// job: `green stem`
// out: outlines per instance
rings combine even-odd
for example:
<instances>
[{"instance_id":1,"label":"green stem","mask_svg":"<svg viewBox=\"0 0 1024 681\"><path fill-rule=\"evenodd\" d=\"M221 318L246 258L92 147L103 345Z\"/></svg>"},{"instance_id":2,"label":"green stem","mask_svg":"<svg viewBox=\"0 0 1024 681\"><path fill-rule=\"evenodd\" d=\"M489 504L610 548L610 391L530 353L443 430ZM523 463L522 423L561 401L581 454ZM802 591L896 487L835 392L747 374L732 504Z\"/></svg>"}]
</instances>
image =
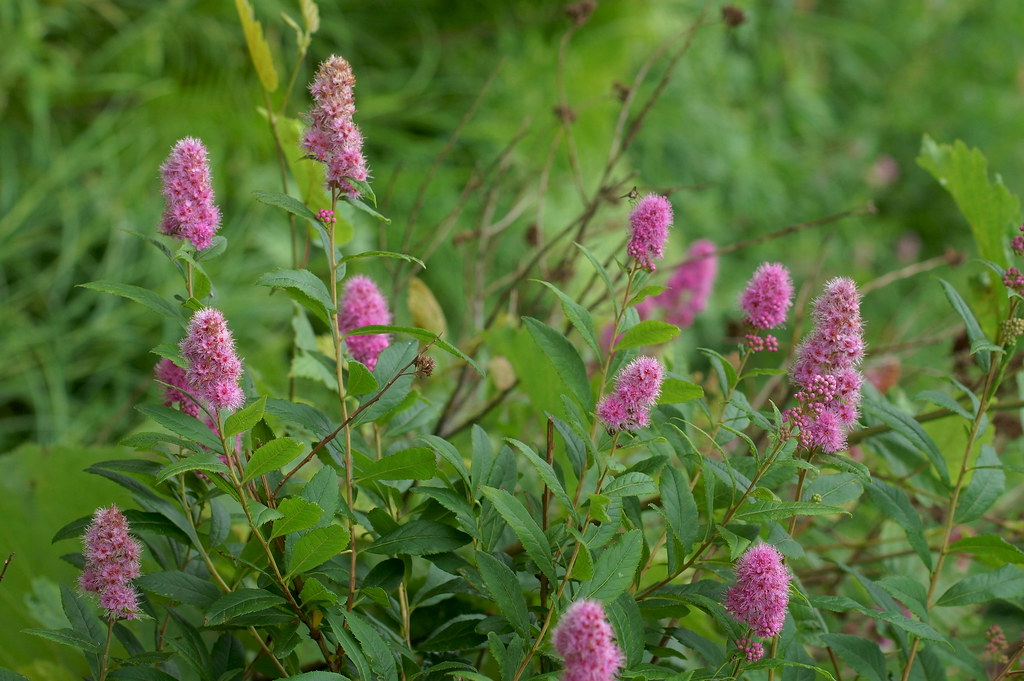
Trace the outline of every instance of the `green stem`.
<instances>
[{"instance_id":1,"label":"green stem","mask_svg":"<svg viewBox=\"0 0 1024 681\"><path fill-rule=\"evenodd\" d=\"M98 681L105 681L109 668L109 656L112 639L112 634L115 621L115 617L112 616L108 618L108 625L105 645L101 660L101 666Z\"/></svg>"}]
</instances>

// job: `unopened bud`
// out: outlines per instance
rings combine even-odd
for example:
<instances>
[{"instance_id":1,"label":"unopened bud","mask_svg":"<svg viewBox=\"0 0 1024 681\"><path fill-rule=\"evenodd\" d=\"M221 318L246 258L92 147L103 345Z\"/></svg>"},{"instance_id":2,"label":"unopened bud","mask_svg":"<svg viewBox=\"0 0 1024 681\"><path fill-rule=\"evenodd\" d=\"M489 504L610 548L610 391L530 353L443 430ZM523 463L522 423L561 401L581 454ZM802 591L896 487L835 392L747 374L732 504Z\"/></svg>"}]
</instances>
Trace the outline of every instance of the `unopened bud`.
<instances>
[{"instance_id":1,"label":"unopened bud","mask_svg":"<svg viewBox=\"0 0 1024 681\"><path fill-rule=\"evenodd\" d=\"M725 5L722 10L722 17L727 26L732 27L736 27L742 24L746 21L746 16L743 10L731 5Z\"/></svg>"}]
</instances>

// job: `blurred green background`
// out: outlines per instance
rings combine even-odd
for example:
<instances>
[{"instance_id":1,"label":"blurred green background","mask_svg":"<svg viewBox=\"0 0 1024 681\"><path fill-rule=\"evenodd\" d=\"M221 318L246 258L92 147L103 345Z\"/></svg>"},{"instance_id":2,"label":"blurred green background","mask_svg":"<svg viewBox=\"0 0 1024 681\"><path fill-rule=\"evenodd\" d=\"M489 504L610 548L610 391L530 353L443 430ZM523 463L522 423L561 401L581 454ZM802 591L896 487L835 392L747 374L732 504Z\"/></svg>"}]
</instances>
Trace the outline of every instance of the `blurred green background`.
<instances>
[{"instance_id":1,"label":"blurred green background","mask_svg":"<svg viewBox=\"0 0 1024 681\"><path fill-rule=\"evenodd\" d=\"M0 557L19 551L0 590L0 605L18 621L0 635L0 665L20 666L45 655L60 664L65 654L40 640L13 639L5 632L48 623L44 595L26 596L32 576L40 593L75 576L47 543L56 528L110 498L113 486L78 472L142 421L133 404L159 399L151 378L154 345L176 341L181 332L139 305L74 286L106 278L174 294L182 288L166 258L123 229L155 234L162 206L158 167L175 141L191 134L208 144L229 252L208 267L256 384L280 394L287 388L290 305L267 303L268 291L252 285L262 272L290 264L288 226L279 213L254 202L252 190L281 191L272 138L257 109L263 101L232 3L224 0L5 0L0 7L0 302L5 317L0 346L0 453L9 470L0 502ZM970 234L947 194L915 162L923 133L945 142L959 138L983 151L1014 193L1024 183L1024 3L981 0L779 1L739 2L749 21L731 30L718 21L701 29L619 170L643 191L671 189L677 216L668 262L680 259L690 241L705 237L723 246L875 201L879 213L802 232L723 257L715 298L684 345L722 345L738 292L759 260L782 259L810 287L831 276L852 276L861 284L953 248L971 254ZM498 237L491 278L510 272L530 254L529 226L553 235L581 210L562 145L544 198L537 196L538 179L558 128L557 51L568 24L560 3L537 0L393 0L386 3L322 2L320 26L286 112L297 117L308 105L304 89L317 62L336 52L348 58L357 73L357 113L382 210L395 221L388 227L357 218L354 247L402 249L424 256L423 245L442 233L422 278L440 301L456 344L475 335L479 316L467 306L476 254L473 236L491 203L499 217L523 201L524 209ZM701 10L717 19L721 2L605 0L573 37L564 67L584 185L593 192L619 107L615 83L628 83L658 44L692 24ZM926 273L877 288L864 301L871 346L899 358L906 380L935 370L949 354L956 320ZM297 2L256 0L255 7L285 78L295 56L294 36L279 13L298 17ZM610 201L598 216L587 241L604 254L619 242L627 205ZM463 189L475 172L486 173L514 138L497 195ZM426 190L416 225L409 223L420 187L463 116L479 103ZM963 287L984 286L979 267L933 269ZM667 66L661 58L640 90L647 96ZM408 321L403 291L392 288L400 322ZM380 277L391 273L391 264L370 267Z\"/></svg>"}]
</instances>

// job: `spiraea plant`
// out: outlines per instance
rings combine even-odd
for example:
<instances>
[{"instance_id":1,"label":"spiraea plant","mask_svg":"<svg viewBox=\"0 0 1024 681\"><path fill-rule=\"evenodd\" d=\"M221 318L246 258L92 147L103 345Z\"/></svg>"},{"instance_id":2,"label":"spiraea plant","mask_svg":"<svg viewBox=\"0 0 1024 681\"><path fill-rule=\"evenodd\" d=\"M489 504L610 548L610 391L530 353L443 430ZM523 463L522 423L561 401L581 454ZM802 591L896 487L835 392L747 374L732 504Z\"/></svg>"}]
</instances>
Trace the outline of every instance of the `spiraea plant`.
<instances>
[{"instance_id":1,"label":"spiraea plant","mask_svg":"<svg viewBox=\"0 0 1024 681\"><path fill-rule=\"evenodd\" d=\"M448 335L442 307L415 274L422 268L450 266L429 244L420 252L354 249L350 234L405 223L380 214L356 117L356 64L331 54L316 69L302 119L284 118L292 90L280 93L270 47L245 0L238 8L281 163L282 192L258 191L254 199L279 211L276 228L290 234L292 262L259 278L259 304L289 308L294 332L286 381L277 386L246 359L262 339L232 332L231 299L248 294L216 287L217 271L235 258L211 186L218 162L195 137L177 141L161 171L167 210L158 231L181 242L176 251L152 236L181 287L173 298L123 282L95 281L85 287L135 300L169 320L167 337L156 340L153 390L139 409L147 424L123 440L126 456L89 469L129 491L133 508L105 507L58 530L55 541L84 537L80 583L61 590L68 626L25 632L82 650L89 679L236 681L282 678L310 681L713 679L1003 679L1012 677L1021 653L990 620L999 617L1016 637L1024 591L1017 469L1003 460L1013 438L1000 432L996 417L1021 408L1014 381L1021 276L1009 259L1021 253L1019 204L999 181L990 181L980 152L926 140L920 162L954 195L979 245L977 271L993 277L967 300L943 279L935 283L965 331L968 362L918 395L891 399L862 376L876 326L853 272L810 267L798 257L740 272L725 257L766 240L715 246L689 218L682 195L655 190L674 178L638 178L652 190L627 193L626 153L661 94L646 63L624 94L596 189L579 170L568 103L559 110L568 184L580 187L579 216L537 242L535 258L498 267L495 204L484 205L485 226L457 243L466 249L472 331ZM669 80L691 42L708 32L742 30L744 13L728 6L720 17L706 13L652 54ZM718 313L738 330L718 348L694 348L695 323L714 303L715 276L748 285ZM318 23L315 3L305 0L295 68L299 73ZM597 8L584 1L569 8L563 51ZM779 230L776 238L850 217L849 212ZM304 132L291 140L281 133L301 119Z\"/></svg>"}]
</instances>

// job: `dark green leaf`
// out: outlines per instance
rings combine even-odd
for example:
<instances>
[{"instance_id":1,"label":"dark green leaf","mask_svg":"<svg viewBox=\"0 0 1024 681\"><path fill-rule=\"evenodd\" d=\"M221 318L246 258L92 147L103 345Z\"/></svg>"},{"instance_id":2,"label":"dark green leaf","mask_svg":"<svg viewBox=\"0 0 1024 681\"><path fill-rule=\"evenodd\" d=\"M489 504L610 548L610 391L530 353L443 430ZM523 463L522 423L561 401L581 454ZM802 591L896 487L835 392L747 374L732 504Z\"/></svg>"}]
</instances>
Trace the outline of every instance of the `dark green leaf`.
<instances>
[{"instance_id":1,"label":"dark green leaf","mask_svg":"<svg viewBox=\"0 0 1024 681\"><path fill-rule=\"evenodd\" d=\"M430 555L451 551L470 542L470 537L449 525L422 519L411 521L384 535L365 550L371 553L390 555Z\"/></svg>"},{"instance_id":2,"label":"dark green leaf","mask_svg":"<svg viewBox=\"0 0 1024 681\"><path fill-rule=\"evenodd\" d=\"M477 551L477 565L489 593L491 597L497 605L500 613L507 618L513 629L526 639L530 639L530 624L526 600L523 595L523 591L513 571L503 563L489 554Z\"/></svg>"},{"instance_id":3,"label":"dark green leaf","mask_svg":"<svg viewBox=\"0 0 1024 681\"><path fill-rule=\"evenodd\" d=\"M278 438L267 443L255 451L247 465L243 482L247 482L264 474L277 470L297 457L304 447L290 438Z\"/></svg>"},{"instance_id":4,"label":"dark green leaf","mask_svg":"<svg viewBox=\"0 0 1024 681\"><path fill-rule=\"evenodd\" d=\"M554 292L561 302L561 306L564 314L583 339L594 351L597 356L602 355L598 345L594 323L589 311L551 283L543 280L534 279L530 281L542 284Z\"/></svg>"},{"instance_id":5,"label":"dark green leaf","mask_svg":"<svg viewBox=\"0 0 1024 681\"><path fill-rule=\"evenodd\" d=\"M348 548L349 544L349 534L347 530L337 525L329 525L322 528L315 529L300 538L293 548L289 563L288 573L289 577L305 572L322 564L330 558Z\"/></svg>"},{"instance_id":6,"label":"dark green leaf","mask_svg":"<svg viewBox=\"0 0 1024 681\"><path fill-rule=\"evenodd\" d=\"M549 464L528 446L520 441L512 438L505 439L523 454L534 468L544 483L555 495L567 511L575 515L575 507L551 465Z\"/></svg>"},{"instance_id":7,"label":"dark green leaf","mask_svg":"<svg viewBox=\"0 0 1024 681\"><path fill-rule=\"evenodd\" d=\"M1005 489L1006 477L995 449L991 445L983 444L975 463L975 467L970 481L961 496L955 514L955 523L968 523L978 519L988 510L1003 493Z\"/></svg>"},{"instance_id":8,"label":"dark green leaf","mask_svg":"<svg viewBox=\"0 0 1024 681\"><path fill-rule=\"evenodd\" d=\"M265 204L281 208L288 212L316 223L319 219L305 204L291 196L281 193L261 191L254 191L253 193L257 200Z\"/></svg>"},{"instance_id":9,"label":"dark green leaf","mask_svg":"<svg viewBox=\"0 0 1024 681\"><path fill-rule=\"evenodd\" d=\"M660 482L660 492L662 505L665 516L673 533L686 550L689 551L698 534L699 517L695 501L686 476L682 470L669 466L662 471Z\"/></svg>"},{"instance_id":10,"label":"dark green leaf","mask_svg":"<svg viewBox=\"0 0 1024 681\"><path fill-rule=\"evenodd\" d=\"M434 476L436 469L435 453L430 449L425 447L418 447L403 450L370 462L365 466L356 471L357 483L364 483L377 480L428 480Z\"/></svg>"},{"instance_id":11,"label":"dark green leaf","mask_svg":"<svg viewBox=\"0 0 1024 681\"><path fill-rule=\"evenodd\" d=\"M182 412L168 407L140 405L135 408L143 414L151 418L162 426L175 433L215 451L223 451L223 445L217 435L211 431L209 427L198 419Z\"/></svg>"},{"instance_id":12,"label":"dark green leaf","mask_svg":"<svg viewBox=\"0 0 1024 681\"><path fill-rule=\"evenodd\" d=\"M1018 547L1006 541L1003 537L996 535L983 535L971 537L965 537L952 543L949 548L950 553L967 553L979 556L986 560L1017 564L1024 563L1024 552Z\"/></svg>"},{"instance_id":13,"label":"dark green leaf","mask_svg":"<svg viewBox=\"0 0 1024 681\"><path fill-rule=\"evenodd\" d=\"M604 601L613 600L625 591L633 581L635 572L640 560L643 546L643 538L640 530L633 529L620 536L617 541L602 551L595 562L593 578L581 584L578 598L585 598Z\"/></svg>"},{"instance_id":14,"label":"dark green leaf","mask_svg":"<svg viewBox=\"0 0 1024 681\"><path fill-rule=\"evenodd\" d=\"M183 322L182 310L180 306L147 289L132 285L109 281L97 281L78 285L81 287L127 298L143 305L163 315L180 323Z\"/></svg>"},{"instance_id":15,"label":"dark green leaf","mask_svg":"<svg viewBox=\"0 0 1024 681\"><path fill-rule=\"evenodd\" d=\"M643 320L625 332L615 346L615 352L636 347L660 344L668 341L679 335L680 331L679 326L656 320Z\"/></svg>"},{"instance_id":16,"label":"dark green leaf","mask_svg":"<svg viewBox=\"0 0 1024 681\"><path fill-rule=\"evenodd\" d=\"M958 606L984 602L997 599L1015 599L1024 597L1024 570L1011 563L989 572L968 576L948 589L935 603L939 606Z\"/></svg>"},{"instance_id":17,"label":"dark green leaf","mask_svg":"<svg viewBox=\"0 0 1024 681\"><path fill-rule=\"evenodd\" d=\"M300 497L289 497L280 502L277 509L283 516L275 521L271 537L274 538L313 527L323 515L324 511L316 504Z\"/></svg>"},{"instance_id":18,"label":"dark green leaf","mask_svg":"<svg viewBox=\"0 0 1024 681\"><path fill-rule=\"evenodd\" d=\"M615 301L615 292L608 273L604 266L598 260L588 249L579 243L574 242L574 244L585 256L593 266L605 285L609 298L612 302L614 313L618 314L618 307Z\"/></svg>"},{"instance_id":19,"label":"dark green leaf","mask_svg":"<svg viewBox=\"0 0 1024 681\"><path fill-rule=\"evenodd\" d=\"M347 393L353 395L362 395L372 393L377 391L379 387L378 383L371 372L362 364L354 360L349 360L347 364L348 375L345 386Z\"/></svg>"},{"instance_id":20,"label":"dark green leaf","mask_svg":"<svg viewBox=\"0 0 1024 681\"><path fill-rule=\"evenodd\" d=\"M107 678L116 681L177 681L174 677L158 669L144 666L123 666L110 673Z\"/></svg>"},{"instance_id":21,"label":"dark green leaf","mask_svg":"<svg viewBox=\"0 0 1024 681\"><path fill-rule=\"evenodd\" d=\"M391 220L378 212L370 206L358 198L347 195L343 195L342 199L357 209L385 223L390 224Z\"/></svg>"},{"instance_id":22,"label":"dark green leaf","mask_svg":"<svg viewBox=\"0 0 1024 681\"><path fill-rule=\"evenodd\" d=\"M218 473L228 473L228 467L213 454L205 453L196 454L164 467L154 481L158 484L180 474L193 471L200 471Z\"/></svg>"},{"instance_id":23,"label":"dark green leaf","mask_svg":"<svg viewBox=\"0 0 1024 681\"><path fill-rule=\"evenodd\" d=\"M743 505L733 517L738 520L743 520L750 523L758 523L770 520L779 520L799 515L806 516L841 514L850 515L847 511L838 507L815 503L805 502L779 502L768 500L758 500Z\"/></svg>"},{"instance_id":24,"label":"dark green leaf","mask_svg":"<svg viewBox=\"0 0 1024 681\"><path fill-rule=\"evenodd\" d=\"M362 651L370 667L374 671L373 680L390 681L398 681L397 668L394 656L391 651L392 648L374 628L354 611L346 613L345 617L350 629L361 645Z\"/></svg>"},{"instance_id":25,"label":"dark green leaf","mask_svg":"<svg viewBox=\"0 0 1024 681\"><path fill-rule=\"evenodd\" d=\"M86 635L69 628L61 629L22 629L20 632L47 639L57 643L89 652L95 653L100 651L101 647Z\"/></svg>"},{"instance_id":26,"label":"dark green leaf","mask_svg":"<svg viewBox=\"0 0 1024 681\"><path fill-rule=\"evenodd\" d=\"M550 547L544 534L540 527L521 502L505 490L488 487L483 487L483 494L492 502L499 513L520 540L529 556L543 573L554 583L557 579L555 574Z\"/></svg>"},{"instance_id":27,"label":"dark green leaf","mask_svg":"<svg viewBox=\"0 0 1024 681\"><path fill-rule=\"evenodd\" d=\"M977 361L980 368L986 372L990 369L991 353L989 349L978 349L995 347L985 334L970 308L953 286L943 279L935 277L942 286L947 299L953 308L964 322L972 354L977 354Z\"/></svg>"},{"instance_id":28,"label":"dark green leaf","mask_svg":"<svg viewBox=\"0 0 1024 681\"><path fill-rule=\"evenodd\" d=\"M657 488L652 478L646 474L635 472L627 472L619 475L606 484L602 492L607 497L649 496L657 493Z\"/></svg>"},{"instance_id":29,"label":"dark green leaf","mask_svg":"<svg viewBox=\"0 0 1024 681\"><path fill-rule=\"evenodd\" d=\"M285 603L285 599L281 596L263 589L244 588L226 594L222 596L210 606L204 618L204 624L208 626L217 626L240 616L262 610Z\"/></svg>"},{"instance_id":30,"label":"dark green leaf","mask_svg":"<svg viewBox=\"0 0 1024 681\"><path fill-rule=\"evenodd\" d=\"M862 404L862 410L866 413L876 417L903 437L916 449L924 453L938 473L942 481L948 487L950 483L949 473L945 459L935 443L915 419L885 401L865 400Z\"/></svg>"},{"instance_id":31,"label":"dark green leaf","mask_svg":"<svg viewBox=\"0 0 1024 681\"><path fill-rule=\"evenodd\" d=\"M729 361L719 353L713 350L706 348L699 348L700 352L708 357L719 379L722 391L725 392L734 388L739 380L735 369Z\"/></svg>"},{"instance_id":32,"label":"dark green leaf","mask_svg":"<svg viewBox=\"0 0 1024 681\"><path fill-rule=\"evenodd\" d=\"M842 660L868 681L889 681L884 656L878 645L874 642L862 637L844 634L830 634L821 634L822 641L836 652L838 656Z\"/></svg>"},{"instance_id":33,"label":"dark green leaf","mask_svg":"<svg viewBox=\"0 0 1024 681\"><path fill-rule=\"evenodd\" d=\"M470 475L467 469L460 453L451 443L437 436L431 435L422 435L420 439L428 445L453 467L466 484L470 484Z\"/></svg>"},{"instance_id":34,"label":"dark green leaf","mask_svg":"<svg viewBox=\"0 0 1024 681\"><path fill-rule=\"evenodd\" d=\"M267 397L263 396L239 411L232 414L224 421L224 434L225 438L229 438L234 435L248 431L263 417L265 409Z\"/></svg>"},{"instance_id":35,"label":"dark green leaf","mask_svg":"<svg viewBox=\"0 0 1024 681\"><path fill-rule=\"evenodd\" d=\"M290 297L311 311L326 324L330 325L330 317L334 310L330 294L323 282L312 273L307 270L297 270L279 269L264 275L257 281L258 285L281 289Z\"/></svg>"},{"instance_id":36,"label":"dark green leaf","mask_svg":"<svg viewBox=\"0 0 1024 681\"><path fill-rule=\"evenodd\" d=\"M210 582L193 575L179 571L166 571L164 572L146 573L135 579L134 583L144 590L164 596L174 601L188 603L204 609L208 607L221 596L219 590Z\"/></svg>"},{"instance_id":37,"label":"dark green leaf","mask_svg":"<svg viewBox=\"0 0 1024 681\"><path fill-rule=\"evenodd\" d=\"M924 538L924 530L920 517L904 491L878 480L873 480L866 488L872 500L878 505L884 516L895 521L905 530L908 540L919 556L926 567L931 568L931 558L927 542Z\"/></svg>"}]
</instances>

